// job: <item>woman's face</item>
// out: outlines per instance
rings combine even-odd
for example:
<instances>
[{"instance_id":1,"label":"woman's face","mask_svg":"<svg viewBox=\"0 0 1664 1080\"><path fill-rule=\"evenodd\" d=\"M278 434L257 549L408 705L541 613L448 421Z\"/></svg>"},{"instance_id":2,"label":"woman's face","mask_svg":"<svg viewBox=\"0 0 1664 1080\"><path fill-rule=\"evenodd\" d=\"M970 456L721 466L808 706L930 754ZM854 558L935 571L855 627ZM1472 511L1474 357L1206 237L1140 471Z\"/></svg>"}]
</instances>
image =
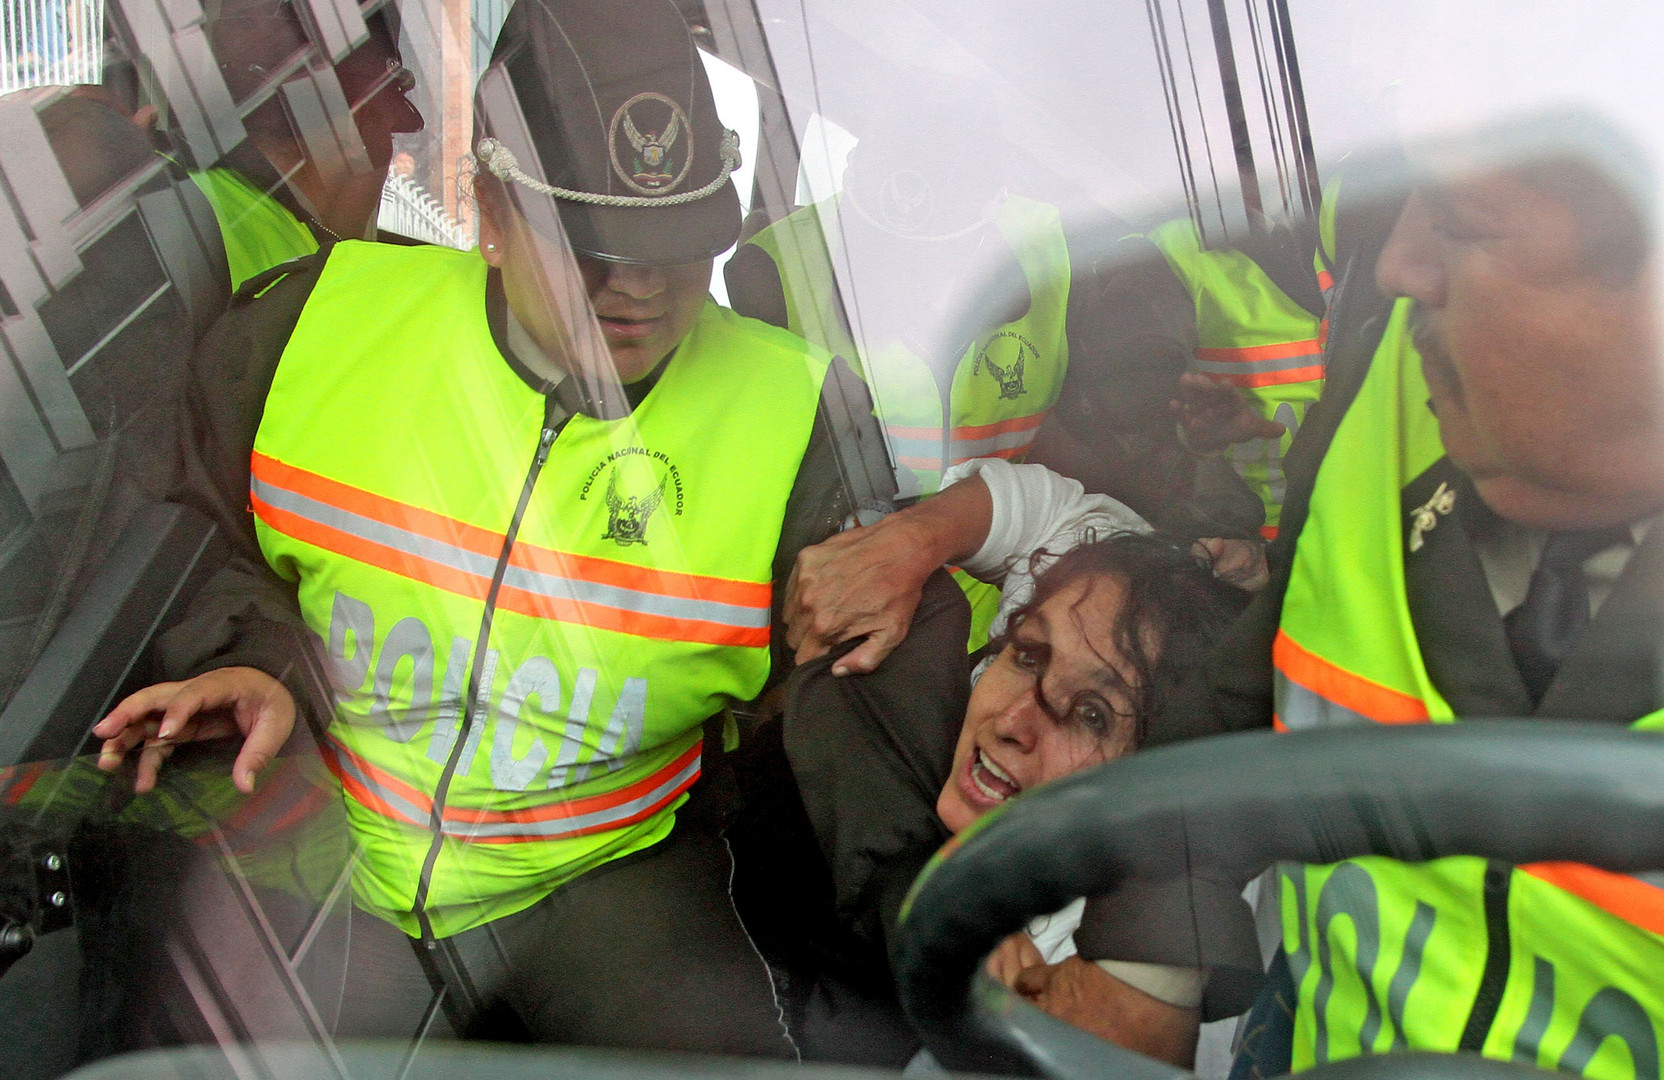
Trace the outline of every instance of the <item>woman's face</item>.
<instances>
[{"instance_id":1,"label":"woman's face","mask_svg":"<svg viewBox=\"0 0 1664 1080\"><path fill-rule=\"evenodd\" d=\"M1013 632L1008 645L984 672L972 693L949 780L936 803L940 819L955 832L1020 792L1129 752L1134 744L1135 726L1127 685L1133 671L1113 645L1113 628L1125 594L1119 578L1096 574L1070 584L1048 599Z\"/></svg>"}]
</instances>

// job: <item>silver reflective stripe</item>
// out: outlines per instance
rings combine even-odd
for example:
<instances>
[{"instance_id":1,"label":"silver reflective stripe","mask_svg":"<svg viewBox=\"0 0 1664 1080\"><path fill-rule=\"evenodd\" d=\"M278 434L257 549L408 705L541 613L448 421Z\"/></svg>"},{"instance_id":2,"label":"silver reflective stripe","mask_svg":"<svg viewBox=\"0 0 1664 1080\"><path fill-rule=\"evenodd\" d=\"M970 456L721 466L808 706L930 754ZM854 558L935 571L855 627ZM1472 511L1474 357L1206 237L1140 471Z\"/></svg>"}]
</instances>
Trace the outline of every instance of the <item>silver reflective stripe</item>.
<instances>
[{"instance_id":1,"label":"silver reflective stripe","mask_svg":"<svg viewBox=\"0 0 1664 1080\"><path fill-rule=\"evenodd\" d=\"M420 806L378 784L362 769L354 758L343 749L338 748L333 755L341 771L372 792L400 817L410 823L425 827L429 824L430 810Z\"/></svg>"},{"instance_id":2,"label":"silver reflective stripe","mask_svg":"<svg viewBox=\"0 0 1664 1080\"><path fill-rule=\"evenodd\" d=\"M1421 900L1417 900L1412 919L1404 940L1402 955L1388 989L1388 1016L1393 1034L1392 1050L1400 1051L1409 1049L1405 1031L1405 1015L1409 994L1420 978L1426 945L1437 921L1437 910Z\"/></svg>"},{"instance_id":3,"label":"silver reflective stripe","mask_svg":"<svg viewBox=\"0 0 1664 1080\"><path fill-rule=\"evenodd\" d=\"M767 607L759 608L637 591L580 579L565 578L512 565L505 571L504 584L540 595L590 603L657 616L704 621L745 628L767 628L770 624L770 611Z\"/></svg>"},{"instance_id":4,"label":"silver reflective stripe","mask_svg":"<svg viewBox=\"0 0 1664 1080\"><path fill-rule=\"evenodd\" d=\"M1289 729L1307 729L1321 727L1363 725L1375 723L1371 718L1333 702L1292 681L1282 671L1276 671L1274 688L1277 718Z\"/></svg>"},{"instance_id":5,"label":"silver reflective stripe","mask_svg":"<svg viewBox=\"0 0 1664 1080\"><path fill-rule=\"evenodd\" d=\"M512 821L470 822L445 819L442 824L443 835L461 839L500 838L552 839L600 830L648 810L669 799L678 788L699 775L703 756L699 755L647 793L622 803L584 814L534 821ZM429 826L430 813L375 782L347 752L339 751L334 755L341 770L363 785L405 821L425 828Z\"/></svg>"},{"instance_id":6,"label":"silver reflective stripe","mask_svg":"<svg viewBox=\"0 0 1664 1080\"><path fill-rule=\"evenodd\" d=\"M766 628L770 623L770 609L669 596L545 573L510 565L505 574L505 584L546 598L592 604L649 615L709 622L747 629ZM489 580L495 569L495 558L475 552L339 508L254 478L251 485L256 496L271 506L337 530L425 560Z\"/></svg>"},{"instance_id":7,"label":"silver reflective stripe","mask_svg":"<svg viewBox=\"0 0 1664 1080\"><path fill-rule=\"evenodd\" d=\"M1314 1058L1317 1064L1372 1053L1382 1024L1382 1007L1374 990L1376 968L1381 952L1380 906L1377 886L1368 872L1356 863L1344 862L1335 867L1318 892L1313 936L1319 976L1314 993L1312 1011ZM1338 966L1332 955L1331 925L1338 916L1344 916L1355 936L1351 956L1343 956L1343 964L1352 970L1365 989L1365 1012L1358 1030L1356 1051L1349 1045L1331 1048L1329 1028L1330 999L1336 983Z\"/></svg>"},{"instance_id":8,"label":"silver reflective stripe","mask_svg":"<svg viewBox=\"0 0 1664 1080\"><path fill-rule=\"evenodd\" d=\"M1559 1061L1558 1070L1575 1074L1584 1073L1608 1039L1615 1037L1624 1043L1632 1063L1633 1075L1639 1080L1660 1076L1660 1049L1653 1022L1647 1011L1632 995L1616 986L1608 985L1599 990L1585 1006L1579 1018L1575 1036Z\"/></svg>"},{"instance_id":9,"label":"silver reflective stripe","mask_svg":"<svg viewBox=\"0 0 1664 1080\"><path fill-rule=\"evenodd\" d=\"M482 577L489 581L494 573L496 560L494 556L480 554L348 511L271 484L256 477L250 482L254 494L269 505L345 533L467 573Z\"/></svg>"},{"instance_id":10,"label":"silver reflective stripe","mask_svg":"<svg viewBox=\"0 0 1664 1080\"><path fill-rule=\"evenodd\" d=\"M886 433L893 452L898 456L920 457L934 459L941 454L941 438L927 439L912 437L900 437Z\"/></svg>"},{"instance_id":11,"label":"silver reflective stripe","mask_svg":"<svg viewBox=\"0 0 1664 1080\"><path fill-rule=\"evenodd\" d=\"M1535 1065L1538 1059L1541 1042L1553 1017L1556 968L1550 961L1539 956L1534 958L1533 991L1525 1019L1516 1033L1513 1060Z\"/></svg>"},{"instance_id":12,"label":"silver reflective stripe","mask_svg":"<svg viewBox=\"0 0 1664 1080\"><path fill-rule=\"evenodd\" d=\"M1220 374L1241 374L1264 373L1292 370L1312 366L1320 362L1323 354L1320 349L1313 352L1282 358L1246 361L1225 361L1197 359L1196 363L1200 372Z\"/></svg>"},{"instance_id":13,"label":"silver reflective stripe","mask_svg":"<svg viewBox=\"0 0 1664 1080\"><path fill-rule=\"evenodd\" d=\"M643 812L668 799L678 787L699 774L703 757L695 757L686 766L645 794L627 802L586 814L541 821L514 821L471 823L446 820L444 824L445 835L461 838L518 837L557 838L574 834L595 831Z\"/></svg>"}]
</instances>

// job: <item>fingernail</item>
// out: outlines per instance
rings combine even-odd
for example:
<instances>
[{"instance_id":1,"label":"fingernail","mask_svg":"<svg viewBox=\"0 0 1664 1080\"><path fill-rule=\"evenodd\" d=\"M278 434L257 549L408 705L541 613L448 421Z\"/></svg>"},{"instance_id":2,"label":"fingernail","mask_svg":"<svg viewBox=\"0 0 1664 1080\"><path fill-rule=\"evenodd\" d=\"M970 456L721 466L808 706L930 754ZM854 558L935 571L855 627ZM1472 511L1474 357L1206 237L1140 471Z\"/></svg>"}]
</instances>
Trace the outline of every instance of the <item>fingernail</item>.
<instances>
[{"instance_id":1,"label":"fingernail","mask_svg":"<svg viewBox=\"0 0 1664 1080\"><path fill-rule=\"evenodd\" d=\"M841 677L848 674L849 670L847 666L841 665L834 665L832 669L832 675Z\"/></svg>"}]
</instances>

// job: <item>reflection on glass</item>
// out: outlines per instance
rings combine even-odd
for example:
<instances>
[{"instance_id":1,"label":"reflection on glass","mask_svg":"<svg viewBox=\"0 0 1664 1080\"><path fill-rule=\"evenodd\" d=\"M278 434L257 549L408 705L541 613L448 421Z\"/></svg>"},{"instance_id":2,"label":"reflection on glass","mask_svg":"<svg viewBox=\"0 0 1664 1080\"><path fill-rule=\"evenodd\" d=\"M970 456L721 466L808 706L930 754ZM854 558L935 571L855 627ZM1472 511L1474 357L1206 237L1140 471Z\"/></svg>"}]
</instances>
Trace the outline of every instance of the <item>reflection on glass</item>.
<instances>
[{"instance_id":1,"label":"reflection on glass","mask_svg":"<svg viewBox=\"0 0 1664 1080\"><path fill-rule=\"evenodd\" d=\"M320 42L364 13L310 0L117 0L98 35L73 22L97 5L7 0L0 28L0 842L0 1073L46 1077L136 1046L297 1038L325 1074L345 1034L583 1039L542 1016L622 969L686 989L661 1016L628 1010L618 1042L677 1029L695 992L779 1015L763 981L689 974L702 935L623 964L650 903L703 889L728 912L725 854L684 789L718 759L699 722L761 689L793 544L852 509L831 495L838 458L813 420L824 357L707 303L708 258L733 239L724 135L699 103L608 98L583 120L489 58L574 74L555 48L496 3L375 8L357 45ZM859 377L848 396L891 457L900 498L932 496L966 459L1028 457L1255 560L1261 513L1279 610L1221 662L1240 695L1184 702L1201 728L1321 728L1502 714L1657 726L1661 404L1655 237L1659 19L1641 4L1583 18L1501 4L1279 4L785 4L763 0L759 18L707 4L697 44L757 81L766 122L741 148L762 205L727 277L735 307L823 345ZM1474 1047L1606 1080L1647 1074L1662 1037L1655 880L1567 864L1372 860L1284 869L1284 1052L1299 1067L1373 1048ZM100 773L86 730L114 702L164 676L196 676L296 613L295 593L334 681L319 707L280 663L288 694L315 712L247 795L232 781L237 740L170 746L154 791L134 796L134 770ZM741 891L748 928L773 927L794 963L786 1020L807 1025L846 953L800 898ZM330 243L325 273L295 271L204 338L233 287ZM638 203L712 184L724 213L638 229ZM1353 153L1405 141L1416 185ZM993 752L975 794L1032 785ZM107 70L73 74L43 67L102 43ZM1329 187L1315 220L1301 218L1319 160ZM587 139L589 172L544 147ZM482 97L475 131L474 78L492 69L509 82ZM818 867L821 849L807 833L778 843ZM1482 961L1505 932L1515 959L1505 972ZM920 666L957 673L964 640ZM642 60L639 35L594 61ZM469 1027L507 1001L514 1024ZM999 592L965 578L988 616ZM468 156L486 134L513 154ZM869 785L849 816L885 805Z\"/></svg>"}]
</instances>

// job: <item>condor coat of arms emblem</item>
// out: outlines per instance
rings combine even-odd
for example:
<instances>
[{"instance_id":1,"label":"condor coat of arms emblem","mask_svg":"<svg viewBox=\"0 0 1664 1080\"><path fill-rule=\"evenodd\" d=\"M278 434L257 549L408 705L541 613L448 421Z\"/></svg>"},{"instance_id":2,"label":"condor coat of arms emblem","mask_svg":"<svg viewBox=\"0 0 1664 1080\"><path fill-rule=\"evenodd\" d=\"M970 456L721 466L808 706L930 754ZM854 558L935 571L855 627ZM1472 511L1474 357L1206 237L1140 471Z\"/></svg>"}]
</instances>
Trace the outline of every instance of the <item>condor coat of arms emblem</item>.
<instances>
[{"instance_id":1,"label":"condor coat of arms emblem","mask_svg":"<svg viewBox=\"0 0 1664 1080\"><path fill-rule=\"evenodd\" d=\"M668 475L660 479L658 486L646 495L620 496L618 489L618 470L614 469L610 476L605 498L608 511L608 525L602 539L609 539L622 546L647 543L646 530L650 519L663 502Z\"/></svg>"},{"instance_id":2,"label":"condor coat of arms emblem","mask_svg":"<svg viewBox=\"0 0 1664 1080\"><path fill-rule=\"evenodd\" d=\"M644 92L628 99L614 114L609 131L609 150L615 173L634 191L647 195L665 194L674 190L687 175L693 156L691 127L686 114L677 102L661 93Z\"/></svg>"},{"instance_id":3,"label":"condor coat of arms emblem","mask_svg":"<svg viewBox=\"0 0 1664 1080\"><path fill-rule=\"evenodd\" d=\"M1026 362L1030 356L1038 358L1038 349L1023 336L1011 332L1002 332L993 336L980 350L973 370L984 367L999 385L1000 400L1015 400L1025 392L1024 378ZM1004 363L995 357L996 352L1003 354Z\"/></svg>"}]
</instances>

